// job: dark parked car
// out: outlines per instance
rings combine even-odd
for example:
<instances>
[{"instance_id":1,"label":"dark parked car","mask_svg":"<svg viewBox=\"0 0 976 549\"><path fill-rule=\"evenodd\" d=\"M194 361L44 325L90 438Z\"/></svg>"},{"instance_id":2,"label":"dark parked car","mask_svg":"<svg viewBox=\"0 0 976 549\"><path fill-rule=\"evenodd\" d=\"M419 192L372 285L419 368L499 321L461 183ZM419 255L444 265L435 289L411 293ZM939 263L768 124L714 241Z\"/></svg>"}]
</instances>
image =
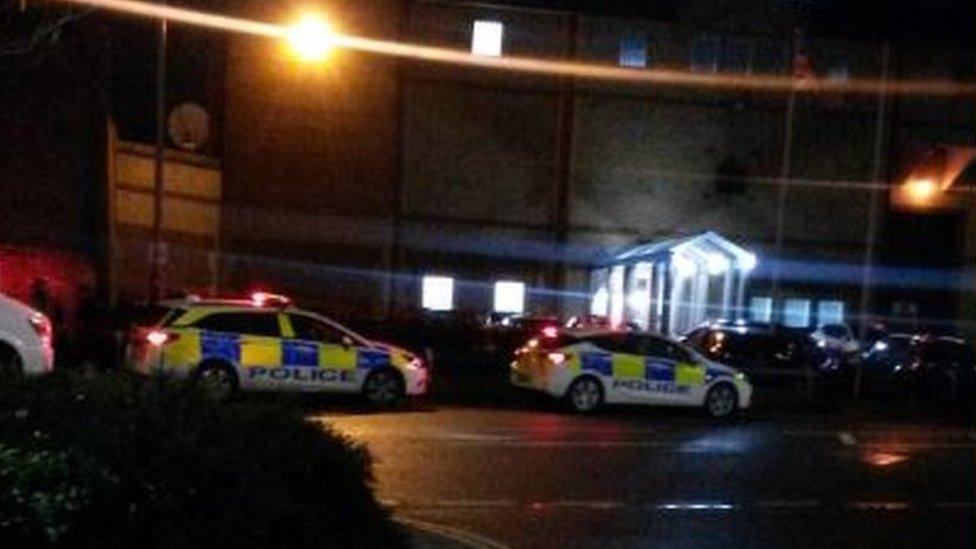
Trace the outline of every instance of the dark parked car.
<instances>
[{"instance_id":1,"label":"dark parked car","mask_svg":"<svg viewBox=\"0 0 976 549\"><path fill-rule=\"evenodd\" d=\"M697 328L686 334L685 342L710 359L732 366L746 372L755 387L783 386L806 387L819 391L827 386L835 388L850 380L850 376L840 359L818 348L815 341L805 332L773 324L717 322Z\"/></svg>"},{"instance_id":2,"label":"dark parked car","mask_svg":"<svg viewBox=\"0 0 976 549\"><path fill-rule=\"evenodd\" d=\"M976 391L976 350L962 339L944 336L893 334L876 342L866 354L864 360L865 383L871 393L912 399L920 404L940 406L968 405L973 402Z\"/></svg>"}]
</instances>

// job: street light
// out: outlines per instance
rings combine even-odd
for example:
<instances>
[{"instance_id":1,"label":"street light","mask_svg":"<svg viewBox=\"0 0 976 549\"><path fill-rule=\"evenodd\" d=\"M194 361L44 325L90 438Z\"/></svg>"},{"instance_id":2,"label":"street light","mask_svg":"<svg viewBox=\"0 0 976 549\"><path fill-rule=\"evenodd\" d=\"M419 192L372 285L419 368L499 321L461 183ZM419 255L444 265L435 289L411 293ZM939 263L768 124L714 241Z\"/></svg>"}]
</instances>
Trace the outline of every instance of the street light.
<instances>
[{"instance_id":1,"label":"street light","mask_svg":"<svg viewBox=\"0 0 976 549\"><path fill-rule=\"evenodd\" d=\"M310 14L304 16L289 28L287 34L287 39L292 50L299 59L310 62L320 61L328 57L335 44L334 32L328 23L318 16Z\"/></svg>"},{"instance_id":2,"label":"street light","mask_svg":"<svg viewBox=\"0 0 976 549\"><path fill-rule=\"evenodd\" d=\"M911 179L906 182L903 189L906 200L912 205L918 207L926 207L931 205L935 199L937 194L940 190L935 180L928 178L923 179Z\"/></svg>"}]
</instances>

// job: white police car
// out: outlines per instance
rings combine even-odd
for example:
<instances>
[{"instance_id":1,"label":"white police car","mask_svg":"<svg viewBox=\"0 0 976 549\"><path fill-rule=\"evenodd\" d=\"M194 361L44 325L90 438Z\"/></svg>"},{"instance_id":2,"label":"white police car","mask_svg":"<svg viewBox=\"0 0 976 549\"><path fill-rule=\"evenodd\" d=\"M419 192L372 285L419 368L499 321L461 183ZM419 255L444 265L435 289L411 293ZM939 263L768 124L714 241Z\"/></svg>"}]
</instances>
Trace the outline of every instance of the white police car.
<instances>
[{"instance_id":1,"label":"white police car","mask_svg":"<svg viewBox=\"0 0 976 549\"><path fill-rule=\"evenodd\" d=\"M687 347L663 337L646 333L627 331L557 332L551 331L531 340L517 351L510 368L511 382L516 386L541 391L558 398L564 398L572 410L581 413L591 412L606 403L702 407L714 417L726 417L751 405L752 387L744 374L732 368L706 359Z\"/></svg>"},{"instance_id":2,"label":"white police car","mask_svg":"<svg viewBox=\"0 0 976 549\"><path fill-rule=\"evenodd\" d=\"M427 392L428 373L420 358L403 349L369 340L332 320L309 311L293 308L286 297L257 292L248 299L188 299L162 302L167 314L152 325L136 328L130 335L126 364L129 369L144 375L155 371L207 383L220 395L228 395L239 390L257 390L360 393L376 405L393 405L407 396L421 395Z\"/></svg>"}]
</instances>

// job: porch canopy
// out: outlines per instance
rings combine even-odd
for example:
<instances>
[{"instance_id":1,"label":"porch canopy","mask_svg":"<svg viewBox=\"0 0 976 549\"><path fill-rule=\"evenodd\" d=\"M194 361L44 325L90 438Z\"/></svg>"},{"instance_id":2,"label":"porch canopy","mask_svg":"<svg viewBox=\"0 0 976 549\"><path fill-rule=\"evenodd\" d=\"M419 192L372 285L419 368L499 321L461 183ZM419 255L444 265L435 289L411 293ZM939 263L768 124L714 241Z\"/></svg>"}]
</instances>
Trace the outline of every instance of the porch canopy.
<instances>
[{"instance_id":1,"label":"porch canopy","mask_svg":"<svg viewBox=\"0 0 976 549\"><path fill-rule=\"evenodd\" d=\"M593 300L591 306L591 313L608 315L613 323L631 322L643 328L671 335L679 335L707 320L743 318L744 314L743 301L748 274L756 267L757 260L754 254L712 231L699 234L641 244L616 254L606 263L593 270L591 278Z\"/></svg>"}]
</instances>

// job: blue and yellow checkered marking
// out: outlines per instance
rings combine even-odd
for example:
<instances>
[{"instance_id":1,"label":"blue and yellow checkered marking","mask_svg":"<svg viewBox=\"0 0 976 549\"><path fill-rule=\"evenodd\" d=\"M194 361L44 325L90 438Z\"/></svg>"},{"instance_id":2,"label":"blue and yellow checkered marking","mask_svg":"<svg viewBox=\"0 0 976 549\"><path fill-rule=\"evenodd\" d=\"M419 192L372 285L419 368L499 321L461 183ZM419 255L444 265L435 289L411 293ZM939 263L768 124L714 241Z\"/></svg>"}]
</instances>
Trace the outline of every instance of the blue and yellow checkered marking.
<instances>
[{"instance_id":1,"label":"blue and yellow checkered marking","mask_svg":"<svg viewBox=\"0 0 976 549\"><path fill-rule=\"evenodd\" d=\"M367 370L388 366L396 366L390 352L385 350L354 347L347 348L337 344L322 344L299 340L253 336L229 333L186 330L177 342L167 348L165 358L167 364L192 366L208 359L219 359L243 366L327 368L345 370Z\"/></svg>"},{"instance_id":2,"label":"blue and yellow checkered marking","mask_svg":"<svg viewBox=\"0 0 976 549\"><path fill-rule=\"evenodd\" d=\"M200 355L202 359L223 359L235 363L241 363L240 336L236 334L206 332L202 332L200 336Z\"/></svg>"},{"instance_id":3,"label":"blue and yellow checkered marking","mask_svg":"<svg viewBox=\"0 0 976 549\"><path fill-rule=\"evenodd\" d=\"M590 352L580 353L579 366L579 371L595 373L616 379L641 379L649 381L668 382L683 386L700 386L706 382L706 370L702 366L660 358L648 357L618 353Z\"/></svg>"},{"instance_id":4,"label":"blue and yellow checkered marking","mask_svg":"<svg viewBox=\"0 0 976 549\"><path fill-rule=\"evenodd\" d=\"M319 346L315 343L291 340L283 340L281 343L281 362L285 365L289 366L310 367L320 367L319 355Z\"/></svg>"}]
</instances>

